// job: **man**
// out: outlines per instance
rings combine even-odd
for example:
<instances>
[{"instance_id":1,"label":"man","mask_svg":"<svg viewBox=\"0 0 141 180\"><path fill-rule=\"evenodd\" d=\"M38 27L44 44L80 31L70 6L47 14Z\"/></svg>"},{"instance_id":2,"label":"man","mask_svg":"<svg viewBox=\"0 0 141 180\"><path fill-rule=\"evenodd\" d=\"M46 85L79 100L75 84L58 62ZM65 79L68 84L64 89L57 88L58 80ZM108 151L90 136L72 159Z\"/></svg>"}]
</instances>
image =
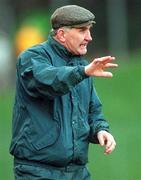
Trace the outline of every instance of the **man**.
<instances>
[{"instance_id":1,"label":"man","mask_svg":"<svg viewBox=\"0 0 141 180\"><path fill-rule=\"evenodd\" d=\"M109 126L107 122L103 117L101 103L98 97L92 81L91 76L112 77L112 73L103 70L107 68L117 67L117 64L112 63L115 58L110 56L94 59L89 65L85 60L83 56L87 53L87 45L92 39L90 32L95 16L89 11L81 7L74 5L69 5L57 9L51 17L52 30L47 42L35 46L28 49L20 55L17 64L17 79L16 94L13 118L13 136L10 151L14 158L14 163L15 179L20 180L48 179L57 180L87 180L91 178L86 167L88 160L88 149L89 143L98 143L102 146L105 146L105 154L111 153L114 149L116 144L114 138L109 132Z\"/></svg>"}]
</instances>

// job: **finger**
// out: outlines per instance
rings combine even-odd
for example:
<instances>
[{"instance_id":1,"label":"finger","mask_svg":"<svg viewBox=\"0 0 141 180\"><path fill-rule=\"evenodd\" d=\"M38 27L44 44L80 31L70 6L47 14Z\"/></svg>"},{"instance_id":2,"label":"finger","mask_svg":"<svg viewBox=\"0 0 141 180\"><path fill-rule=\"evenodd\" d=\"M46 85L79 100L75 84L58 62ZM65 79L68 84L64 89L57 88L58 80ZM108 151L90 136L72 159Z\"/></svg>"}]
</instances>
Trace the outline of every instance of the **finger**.
<instances>
[{"instance_id":1,"label":"finger","mask_svg":"<svg viewBox=\"0 0 141 180\"><path fill-rule=\"evenodd\" d=\"M114 143L112 143L107 149L106 147L104 154L106 154L106 155L111 153L115 148L116 144Z\"/></svg>"},{"instance_id":2,"label":"finger","mask_svg":"<svg viewBox=\"0 0 141 180\"><path fill-rule=\"evenodd\" d=\"M104 67L107 68L114 68L118 67L118 64L108 63L107 64L106 63Z\"/></svg>"},{"instance_id":3,"label":"finger","mask_svg":"<svg viewBox=\"0 0 141 180\"><path fill-rule=\"evenodd\" d=\"M97 58L95 60L95 62L99 62L100 63L105 64L109 62L113 62L111 61L115 60L115 57L107 56L99 58Z\"/></svg>"},{"instance_id":4,"label":"finger","mask_svg":"<svg viewBox=\"0 0 141 180\"><path fill-rule=\"evenodd\" d=\"M99 144L102 146L104 146L104 140L102 135L100 133L98 136Z\"/></svg>"},{"instance_id":5,"label":"finger","mask_svg":"<svg viewBox=\"0 0 141 180\"><path fill-rule=\"evenodd\" d=\"M102 77L111 78L113 77L113 74L110 72L105 71L102 73Z\"/></svg>"},{"instance_id":6,"label":"finger","mask_svg":"<svg viewBox=\"0 0 141 180\"><path fill-rule=\"evenodd\" d=\"M99 140L99 144L102 146L104 146L104 141L101 137Z\"/></svg>"},{"instance_id":7,"label":"finger","mask_svg":"<svg viewBox=\"0 0 141 180\"><path fill-rule=\"evenodd\" d=\"M115 149L116 143L115 141L108 141L106 145L106 148L104 154L109 154L110 153Z\"/></svg>"},{"instance_id":8,"label":"finger","mask_svg":"<svg viewBox=\"0 0 141 180\"><path fill-rule=\"evenodd\" d=\"M108 149L112 146L113 142L110 140L109 139L106 143L106 149Z\"/></svg>"}]
</instances>

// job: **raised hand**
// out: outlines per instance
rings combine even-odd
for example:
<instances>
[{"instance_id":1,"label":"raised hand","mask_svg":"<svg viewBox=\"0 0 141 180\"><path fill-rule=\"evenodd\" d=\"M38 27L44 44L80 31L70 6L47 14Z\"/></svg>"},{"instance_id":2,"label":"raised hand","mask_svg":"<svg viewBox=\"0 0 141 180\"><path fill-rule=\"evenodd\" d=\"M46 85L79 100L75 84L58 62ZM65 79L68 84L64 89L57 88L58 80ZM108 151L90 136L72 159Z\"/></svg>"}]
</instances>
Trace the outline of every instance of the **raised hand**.
<instances>
[{"instance_id":1,"label":"raised hand","mask_svg":"<svg viewBox=\"0 0 141 180\"><path fill-rule=\"evenodd\" d=\"M105 69L110 68L114 68L118 67L118 65L114 63L112 63L115 59L115 57L108 56L104 56L106 57L97 58L92 61L89 65L85 66L85 71L86 75L91 76L103 77L107 77L108 78L113 77L113 74L111 72L105 71Z\"/></svg>"}]
</instances>

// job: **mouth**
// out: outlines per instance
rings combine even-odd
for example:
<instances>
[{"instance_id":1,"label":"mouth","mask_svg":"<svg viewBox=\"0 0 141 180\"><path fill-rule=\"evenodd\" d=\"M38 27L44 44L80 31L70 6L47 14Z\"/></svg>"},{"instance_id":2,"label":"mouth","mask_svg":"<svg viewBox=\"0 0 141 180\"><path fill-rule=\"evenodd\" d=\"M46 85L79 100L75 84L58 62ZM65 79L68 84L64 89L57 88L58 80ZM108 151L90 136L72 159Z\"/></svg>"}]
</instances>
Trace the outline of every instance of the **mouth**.
<instances>
[{"instance_id":1,"label":"mouth","mask_svg":"<svg viewBox=\"0 0 141 180\"><path fill-rule=\"evenodd\" d=\"M85 43L86 44L81 44L80 47L83 48L87 48L87 44Z\"/></svg>"}]
</instances>

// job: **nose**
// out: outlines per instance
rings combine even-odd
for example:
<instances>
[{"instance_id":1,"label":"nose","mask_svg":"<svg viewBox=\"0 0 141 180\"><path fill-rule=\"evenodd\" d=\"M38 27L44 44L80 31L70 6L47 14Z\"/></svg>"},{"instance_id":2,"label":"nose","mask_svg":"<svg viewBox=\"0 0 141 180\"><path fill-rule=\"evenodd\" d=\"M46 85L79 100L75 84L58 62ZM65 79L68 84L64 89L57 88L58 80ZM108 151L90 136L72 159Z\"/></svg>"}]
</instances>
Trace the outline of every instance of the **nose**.
<instances>
[{"instance_id":1,"label":"nose","mask_svg":"<svg viewBox=\"0 0 141 180\"><path fill-rule=\"evenodd\" d=\"M87 30L85 38L87 41L92 41L92 38L90 30Z\"/></svg>"}]
</instances>

